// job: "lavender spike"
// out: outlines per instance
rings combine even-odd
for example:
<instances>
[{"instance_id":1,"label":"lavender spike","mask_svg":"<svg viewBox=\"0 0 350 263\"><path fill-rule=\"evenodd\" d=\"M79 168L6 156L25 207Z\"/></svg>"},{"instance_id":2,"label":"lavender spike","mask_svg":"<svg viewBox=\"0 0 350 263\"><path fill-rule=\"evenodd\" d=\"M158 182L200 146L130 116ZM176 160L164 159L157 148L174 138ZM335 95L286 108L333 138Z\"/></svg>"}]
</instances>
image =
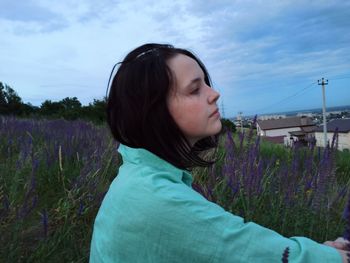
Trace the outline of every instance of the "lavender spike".
<instances>
[{"instance_id":1,"label":"lavender spike","mask_svg":"<svg viewBox=\"0 0 350 263\"><path fill-rule=\"evenodd\" d=\"M44 238L48 237L47 236L48 230L48 215L46 210L45 208L42 212L41 218L43 227Z\"/></svg>"}]
</instances>

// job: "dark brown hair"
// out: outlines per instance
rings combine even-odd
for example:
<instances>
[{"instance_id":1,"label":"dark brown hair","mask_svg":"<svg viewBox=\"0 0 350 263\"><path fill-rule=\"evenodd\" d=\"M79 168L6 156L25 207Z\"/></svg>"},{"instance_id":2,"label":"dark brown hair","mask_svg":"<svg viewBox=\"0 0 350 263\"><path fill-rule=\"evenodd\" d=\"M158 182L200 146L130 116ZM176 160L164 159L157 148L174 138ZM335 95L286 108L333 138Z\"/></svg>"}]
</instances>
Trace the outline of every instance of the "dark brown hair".
<instances>
[{"instance_id":1,"label":"dark brown hair","mask_svg":"<svg viewBox=\"0 0 350 263\"><path fill-rule=\"evenodd\" d=\"M205 160L199 156L201 152L217 146L217 136L213 136L205 138L199 141L192 147L170 114L167 105L167 99L171 88L174 82L174 78L172 73L167 64L168 60L179 54L188 56L195 60L204 72L205 80L206 84L211 86L210 76L202 62L193 54L187 50L176 48L170 45L158 44L145 44L135 49L128 54L122 62L118 63L119 67L112 81L108 97L107 112L107 121L114 138L119 142L130 147L146 149L179 168L184 169L190 168L196 166L208 166L214 162ZM110 77L112 78L113 70Z\"/></svg>"}]
</instances>

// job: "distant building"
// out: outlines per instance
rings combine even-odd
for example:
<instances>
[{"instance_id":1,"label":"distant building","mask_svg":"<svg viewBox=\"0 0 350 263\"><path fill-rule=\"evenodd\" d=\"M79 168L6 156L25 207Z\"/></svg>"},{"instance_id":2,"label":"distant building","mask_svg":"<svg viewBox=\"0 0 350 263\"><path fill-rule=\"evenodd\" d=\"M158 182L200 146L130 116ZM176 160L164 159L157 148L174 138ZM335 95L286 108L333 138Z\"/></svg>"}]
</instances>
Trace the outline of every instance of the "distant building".
<instances>
[{"instance_id":1,"label":"distant building","mask_svg":"<svg viewBox=\"0 0 350 263\"><path fill-rule=\"evenodd\" d=\"M346 119L334 119L327 123L327 137L329 144L332 142L332 139L337 128L338 130L338 148L339 150L350 149L350 119L348 118ZM323 125L322 125L315 130L316 145L324 148Z\"/></svg>"},{"instance_id":2,"label":"distant building","mask_svg":"<svg viewBox=\"0 0 350 263\"><path fill-rule=\"evenodd\" d=\"M316 127L311 118L302 116L304 117L290 117L278 119L260 120L257 121L257 134L261 136L265 137L266 140L271 141L277 143L283 143L289 145L296 141L305 142L309 139L308 138L313 136L313 132Z\"/></svg>"},{"instance_id":3,"label":"distant building","mask_svg":"<svg viewBox=\"0 0 350 263\"><path fill-rule=\"evenodd\" d=\"M286 115L285 114L281 115L282 114L278 115L277 114L273 115L262 115L257 118L259 120L264 120L277 119L286 118Z\"/></svg>"},{"instance_id":4,"label":"distant building","mask_svg":"<svg viewBox=\"0 0 350 263\"><path fill-rule=\"evenodd\" d=\"M300 112L302 113L297 113L297 115L295 116L300 117L304 117L302 116L306 117L304 116L309 117L311 118L315 116L315 113L304 113Z\"/></svg>"}]
</instances>

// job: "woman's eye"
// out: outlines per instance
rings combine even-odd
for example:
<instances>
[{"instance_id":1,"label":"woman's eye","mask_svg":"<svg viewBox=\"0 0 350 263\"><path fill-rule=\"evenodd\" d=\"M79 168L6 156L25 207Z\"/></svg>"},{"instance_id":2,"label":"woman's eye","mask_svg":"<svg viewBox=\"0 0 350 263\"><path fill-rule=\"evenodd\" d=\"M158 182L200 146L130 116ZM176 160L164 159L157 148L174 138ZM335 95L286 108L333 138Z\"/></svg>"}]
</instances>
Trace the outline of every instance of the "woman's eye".
<instances>
[{"instance_id":1,"label":"woman's eye","mask_svg":"<svg viewBox=\"0 0 350 263\"><path fill-rule=\"evenodd\" d=\"M191 94L198 94L199 92L199 88L194 89L192 92L191 90Z\"/></svg>"}]
</instances>

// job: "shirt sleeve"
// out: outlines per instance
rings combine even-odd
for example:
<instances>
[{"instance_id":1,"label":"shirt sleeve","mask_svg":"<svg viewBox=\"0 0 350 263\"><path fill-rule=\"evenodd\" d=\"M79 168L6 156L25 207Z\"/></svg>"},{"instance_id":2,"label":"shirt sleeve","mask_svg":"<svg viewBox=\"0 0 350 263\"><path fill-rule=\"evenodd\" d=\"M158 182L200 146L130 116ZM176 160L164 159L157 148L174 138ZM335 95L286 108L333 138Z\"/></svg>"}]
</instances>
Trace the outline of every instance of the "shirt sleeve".
<instances>
[{"instance_id":1,"label":"shirt sleeve","mask_svg":"<svg viewBox=\"0 0 350 263\"><path fill-rule=\"evenodd\" d=\"M178 184L169 189L163 193L168 201L171 208L169 219L173 224L181 224L181 227L177 226L177 230L179 242L186 243L188 238L193 240L190 250L192 250L193 254L202 255L213 253L211 260L202 262L238 263L242 262L282 262L282 255L286 247L289 247L289 257L288 259L290 263L324 263L329 262L342 263L341 255L334 248L320 244L310 239L303 237L297 237L287 238L274 231L251 222L245 223L242 218L225 211L223 208L207 200L188 186ZM166 213L162 216L167 216Z\"/></svg>"}]
</instances>

